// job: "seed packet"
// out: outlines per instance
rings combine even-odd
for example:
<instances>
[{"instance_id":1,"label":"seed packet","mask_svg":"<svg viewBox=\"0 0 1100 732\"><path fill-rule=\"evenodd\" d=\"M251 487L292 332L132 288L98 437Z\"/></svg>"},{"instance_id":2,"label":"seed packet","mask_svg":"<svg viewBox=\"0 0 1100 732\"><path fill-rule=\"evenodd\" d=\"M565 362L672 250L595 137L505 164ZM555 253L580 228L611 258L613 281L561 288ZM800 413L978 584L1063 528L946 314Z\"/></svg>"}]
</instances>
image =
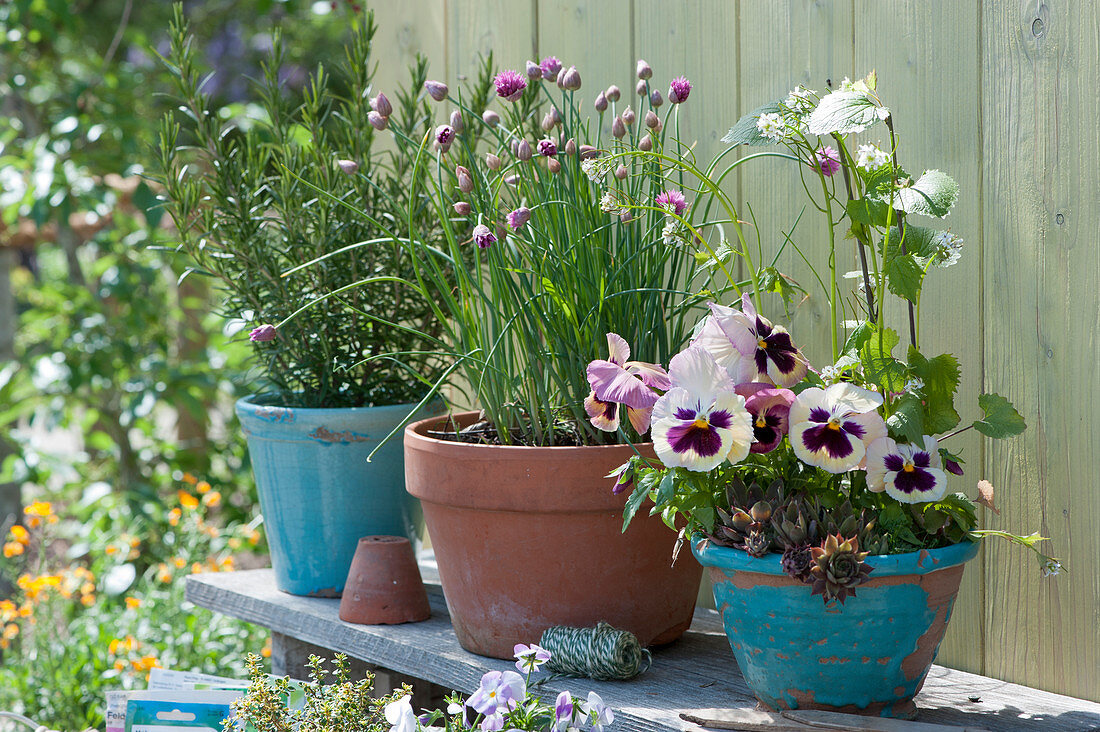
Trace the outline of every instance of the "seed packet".
<instances>
[{"instance_id":1,"label":"seed packet","mask_svg":"<svg viewBox=\"0 0 1100 732\"><path fill-rule=\"evenodd\" d=\"M217 676L195 672L183 671L154 667L149 671L148 690L169 690L202 689L213 690L220 689L247 690L249 681Z\"/></svg>"}]
</instances>

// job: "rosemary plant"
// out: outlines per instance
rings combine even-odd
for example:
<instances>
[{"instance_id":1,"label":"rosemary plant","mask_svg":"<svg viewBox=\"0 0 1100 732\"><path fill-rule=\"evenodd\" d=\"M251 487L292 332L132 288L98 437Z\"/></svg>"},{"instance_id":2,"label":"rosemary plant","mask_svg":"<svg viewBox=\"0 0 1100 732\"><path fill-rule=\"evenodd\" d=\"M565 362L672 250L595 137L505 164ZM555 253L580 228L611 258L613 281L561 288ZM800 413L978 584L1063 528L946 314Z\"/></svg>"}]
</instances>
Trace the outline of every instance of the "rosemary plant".
<instances>
[{"instance_id":1,"label":"rosemary plant","mask_svg":"<svg viewBox=\"0 0 1100 732\"><path fill-rule=\"evenodd\" d=\"M404 282L415 273L417 253L396 239L405 225L427 239L440 228L435 213L411 191L411 158L376 145L379 128L389 127L405 137L417 135L428 110L415 93L399 92L393 104L372 89L371 41L377 29L369 12L353 26L344 61L332 74L320 66L308 81L301 101L292 100L279 79L285 61L283 42L275 33L271 54L255 87L256 100L242 117L213 107L181 12L178 7L171 30L172 48L166 62L174 76L179 108L162 121L158 164L166 207L180 233L179 249L189 260L186 272L216 277L225 292L225 316L248 322L269 400L283 405L306 407L357 407L417 401L434 381L440 356L433 342L440 329L432 304ZM422 61L410 70L410 89L420 89L427 69ZM356 215L345 204L351 202L371 216ZM308 260L315 266L294 269ZM318 197L317 187L330 194Z\"/></svg>"}]
</instances>

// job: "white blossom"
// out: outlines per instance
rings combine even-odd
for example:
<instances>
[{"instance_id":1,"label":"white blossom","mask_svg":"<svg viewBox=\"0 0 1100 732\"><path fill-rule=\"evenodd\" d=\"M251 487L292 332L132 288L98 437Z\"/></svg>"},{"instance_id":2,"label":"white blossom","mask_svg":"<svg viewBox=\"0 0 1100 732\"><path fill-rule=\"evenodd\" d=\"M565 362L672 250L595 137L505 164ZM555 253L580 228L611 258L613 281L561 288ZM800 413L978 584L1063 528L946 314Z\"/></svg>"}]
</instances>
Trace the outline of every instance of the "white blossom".
<instances>
[{"instance_id":1,"label":"white blossom","mask_svg":"<svg viewBox=\"0 0 1100 732\"><path fill-rule=\"evenodd\" d=\"M813 96L815 96L816 92L797 85L789 94L783 104L788 110L798 113L804 113L813 109L814 105Z\"/></svg>"},{"instance_id":2,"label":"white blossom","mask_svg":"<svg viewBox=\"0 0 1100 732\"><path fill-rule=\"evenodd\" d=\"M605 213L616 215L621 214L623 210L621 204L613 191L606 191L600 200L600 209Z\"/></svg>"},{"instance_id":3,"label":"white blossom","mask_svg":"<svg viewBox=\"0 0 1100 732\"><path fill-rule=\"evenodd\" d=\"M857 166L869 171L877 170L890 162L889 155L874 144L864 144L858 146L857 151L856 162Z\"/></svg>"},{"instance_id":4,"label":"white blossom","mask_svg":"<svg viewBox=\"0 0 1100 732\"><path fill-rule=\"evenodd\" d=\"M905 392L913 392L918 391L924 388L924 384L923 380L917 377L915 377L908 380L905 384L903 388Z\"/></svg>"},{"instance_id":5,"label":"white blossom","mask_svg":"<svg viewBox=\"0 0 1100 732\"><path fill-rule=\"evenodd\" d=\"M832 365L826 366L821 369L819 374L824 383L828 385L837 381L841 375L839 371L835 366Z\"/></svg>"},{"instance_id":6,"label":"white blossom","mask_svg":"<svg viewBox=\"0 0 1100 732\"><path fill-rule=\"evenodd\" d=\"M947 268L958 262L961 257L961 250L964 242L962 238L950 232L941 231L936 233L932 238L931 245L933 250L932 262L936 267Z\"/></svg>"},{"instance_id":7,"label":"white blossom","mask_svg":"<svg viewBox=\"0 0 1100 732\"><path fill-rule=\"evenodd\" d=\"M1062 566L1060 562L1054 559L1049 559L1049 558L1042 562L1041 572L1043 577L1050 577L1058 575L1062 571Z\"/></svg>"},{"instance_id":8,"label":"white blossom","mask_svg":"<svg viewBox=\"0 0 1100 732\"><path fill-rule=\"evenodd\" d=\"M777 141L784 139L787 135L786 130L786 126L781 115L777 113L765 113L758 118L757 127L760 132L763 136Z\"/></svg>"}]
</instances>

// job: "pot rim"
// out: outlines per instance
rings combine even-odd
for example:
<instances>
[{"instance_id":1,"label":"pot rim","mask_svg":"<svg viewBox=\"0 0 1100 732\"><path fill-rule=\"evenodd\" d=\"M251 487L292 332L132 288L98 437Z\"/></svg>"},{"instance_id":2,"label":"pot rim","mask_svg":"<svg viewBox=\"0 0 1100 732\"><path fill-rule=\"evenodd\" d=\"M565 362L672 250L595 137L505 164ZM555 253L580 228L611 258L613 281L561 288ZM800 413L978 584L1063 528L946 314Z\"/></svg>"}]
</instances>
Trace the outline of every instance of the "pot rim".
<instances>
[{"instance_id":1,"label":"pot rim","mask_svg":"<svg viewBox=\"0 0 1100 732\"><path fill-rule=\"evenodd\" d=\"M889 576L923 574L963 564L976 556L981 543L965 540L959 543L944 547L900 554L880 555L870 555L866 561L874 568L873 579ZM691 540L692 552L703 566L735 571L787 576L781 565L781 554L773 552L761 558L753 557L740 549L716 545L697 533Z\"/></svg>"},{"instance_id":2,"label":"pot rim","mask_svg":"<svg viewBox=\"0 0 1100 732\"><path fill-rule=\"evenodd\" d=\"M635 452L652 458L652 442L636 443L623 443L608 445L572 445L550 446L502 445L481 444L439 439L426 434L427 429L434 423L453 417L462 422L468 420L472 421L480 413L473 411L430 417L410 423L405 429L405 445L415 446L435 452L479 450L484 451L492 451L495 458L528 460L536 450L549 451L556 455L564 457L582 452L587 455L599 454L595 451L614 451L635 446Z\"/></svg>"},{"instance_id":3,"label":"pot rim","mask_svg":"<svg viewBox=\"0 0 1100 732\"><path fill-rule=\"evenodd\" d=\"M407 413L412 412L419 402L412 402L382 405L357 407L304 407L288 406L280 404L260 404L253 400L269 394L253 393L235 400L235 409L238 414L252 414L263 409L283 409L292 411L303 416L331 414L339 412L344 413L376 412L380 410L403 410ZM429 410L434 402L430 401L424 408Z\"/></svg>"}]
</instances>

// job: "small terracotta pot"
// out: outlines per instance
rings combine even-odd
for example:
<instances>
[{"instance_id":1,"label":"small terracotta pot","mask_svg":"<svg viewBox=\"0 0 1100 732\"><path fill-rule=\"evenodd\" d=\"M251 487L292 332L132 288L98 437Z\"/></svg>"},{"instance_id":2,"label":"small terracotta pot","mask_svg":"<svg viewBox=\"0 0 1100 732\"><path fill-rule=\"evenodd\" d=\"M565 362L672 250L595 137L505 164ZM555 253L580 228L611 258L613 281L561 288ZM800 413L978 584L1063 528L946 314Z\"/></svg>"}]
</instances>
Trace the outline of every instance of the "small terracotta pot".
<instances>
[{"instance_id":1,"label":"small terracotta pot","mask_svg":"<svg viewBox=\"0 0 1100 732\"><path fill-rule=\"evenodd\" d=\"M607 473L635 454L629 445L581 447L533 447L480 445L429 438L429 430L443 429L444 420L438 418L416 422L405 429L407 491L420 499L456 636L464 649L483 655L510 659L516 643L536 643L549 626L591 627L601 620L634 633L644 646L673 642L691 625L702 569L686 549L671 566L676 534L643 508L624 535L622 514L627 495L613 495ZM462 426L474 422L475 414L457 416Z\"/></svg>"},{"instance_id":2,"label":"small terracotta pot","mask_svg":"<svg viewBox=\"0 0 1100 732\"><path fill-rule=\"evenodd\" d=\"M430 607L411 544L407 538L394 536L370 536L359 539L340 604L339 618L347 622L361 624L395 624L424 621L430 617Z\"/></svg>"}]
</instances>

